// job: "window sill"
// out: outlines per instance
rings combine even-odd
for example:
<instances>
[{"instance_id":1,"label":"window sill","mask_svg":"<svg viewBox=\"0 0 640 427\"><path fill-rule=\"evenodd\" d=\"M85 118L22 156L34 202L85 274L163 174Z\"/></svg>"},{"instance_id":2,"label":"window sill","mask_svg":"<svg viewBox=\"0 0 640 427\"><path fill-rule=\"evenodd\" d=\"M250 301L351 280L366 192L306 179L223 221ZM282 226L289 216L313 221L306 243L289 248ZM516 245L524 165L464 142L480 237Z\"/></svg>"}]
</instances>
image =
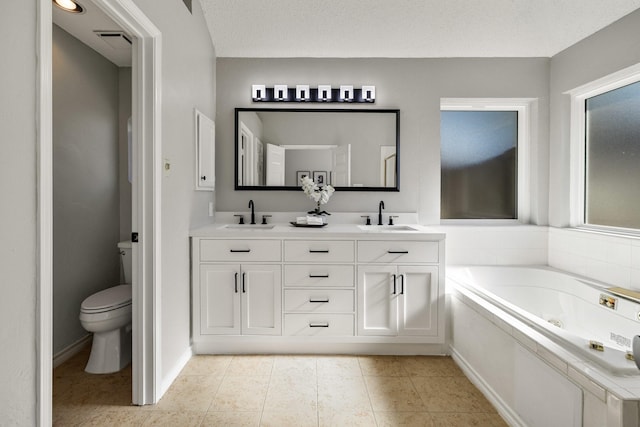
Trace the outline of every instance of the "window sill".
<instances>
[{"instance_id":1,"label":"window sill","mask_svg":"<svg viewBox=\"0 0 640 427\"><path fill-rule=\"evenodd\" d=\"M559 228L561 229L573 231L590 234L598 235L607 237L611 237L626 238L636 240L640 240L640 230L624 229L619 228L599 227L595 226L579 225L580 226L566 227Z\"/></svg>"},{"instance_id":2,"label":"window sill","mask_svg":"<svg viewBox=\"0 0 640 427\"><path fill-rule=\"evenodd\" d=\"M452 225L485 226L513 226L534 225L532 224L525 223L515 219L440 219L440 225L445 226Z\"/></svg>"}]
</instances>

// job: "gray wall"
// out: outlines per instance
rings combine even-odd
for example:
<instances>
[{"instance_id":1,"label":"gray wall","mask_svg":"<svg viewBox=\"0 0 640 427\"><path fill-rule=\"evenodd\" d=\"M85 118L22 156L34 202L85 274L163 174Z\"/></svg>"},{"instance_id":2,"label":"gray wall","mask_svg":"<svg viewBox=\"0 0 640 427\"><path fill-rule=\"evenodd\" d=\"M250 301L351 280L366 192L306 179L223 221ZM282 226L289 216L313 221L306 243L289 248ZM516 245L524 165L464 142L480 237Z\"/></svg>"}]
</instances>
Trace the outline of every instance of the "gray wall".
<instances>
[{"instance_id":1,"label":"gray wall","mask_svg":"<svg viewBox=\"0 0 640 427\"><path fill-rule=\"evenodd\" d=\"M550 129L550 180L551 184L549 200L549 224L555 226L565 226L569 224L569 182L570 160L569 156L570 138L570 97L565 92L640 62L640 10L638 10L551 58L550 83L550 107L553 112Z\"/></svg>"},{"instance_id":2,"label":"gray wall","mask_svg":"<svg viewBox=\"0 0 640 427\"><path fill-rule=\"evenodd\" d=\"M161 284L156 288L161 301L160 328L161 353L160 357L162 381L171 381L190 350L190 284L189 231L192 227L205 224L213 220L208 215L208 202L214 202L214 192L195 191L195 154L194 107L210 118L215 119L215 98L216 58L214 48L206 26L200 2L192 2L192 15L182 2L149 0L135 0L136 4L162 33L162 47L161 88L162 116L161 121L162 157L171 161L171 174L162 177L161 273ZM168 387L162 383L161 388Z\"/></svg>"},{"instance_id":3,"label":"gray wall","mask_svg":"<svg viewBox=\"0 0 640 427\"><path fill-rule=\"evenodd\" d=\"M309 209L309 199L296 192L279 192L233 191L234 108L254 106L250 98L251 84L318 84L372 84L376 86L376 104L368 108L397 108L401 110L400 149L400 193L336 192L326 207L328 211L358 212L375 210L379 200L383 199L389 211L418 213L422 224L434 224L440 221L440 135L440 99L444 97L482 97L539 98L539 145L532 147L532 222L543 224L547 222L548 160L548 123L549 59L541 58L494 59L258 59L218 58L217 70L216 181L216 208L220 211L245 211L247 200L254 199L258 211L288 211L301 212Z\"/></svg>"},{"instance_id":4,"label":"gray wall","mask_svg":"<svg viewBox=\"0 0 640 427\"><path fill-rule=\"evenodd\" d=\"M2 198L0 213L0 269L3 296L0 300L0 338L3 348L0 352L0 418L2 424L31 426L36 424L36 355L37 347L36 302L37 254L36 229L37 200L36 173L37 157L36 142L36 1L18 2L0 14L0 50L2 61L0 68L0 164L0 194Z\"/></svg>"},{"instance_id":5,"label":"gray wall","mask_svg":"<svg viewBox=\"0 0 640 427\"><path fill-rule=\"evenodd\" d=\"M88 334L80 324L78 317L81 302L91 294L119 283L119 257L116 245L120 234L119 222L118 139L119 72L115 65L54 24L53 31L53 210L54 217L53 348L54 355Z\"/></svg>"}]
</instances>

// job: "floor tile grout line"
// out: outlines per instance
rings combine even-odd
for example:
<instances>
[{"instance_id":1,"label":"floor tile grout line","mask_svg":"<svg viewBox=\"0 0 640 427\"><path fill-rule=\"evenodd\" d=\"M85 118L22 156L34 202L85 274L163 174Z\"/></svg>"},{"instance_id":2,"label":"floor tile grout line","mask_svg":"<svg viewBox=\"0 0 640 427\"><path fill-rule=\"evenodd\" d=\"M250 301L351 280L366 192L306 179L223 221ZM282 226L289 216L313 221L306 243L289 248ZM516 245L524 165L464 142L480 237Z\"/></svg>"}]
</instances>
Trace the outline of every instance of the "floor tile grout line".
<instances>
[{"instance_id":1,"label":"floor tile grout line","mask_svg":"<svg viewBox=\"0 0 640 427\"><path fill-rule=\"evenodd\" d=\"M315 368L315 372L316 394L316 425L319 427L320 425L320 395L319 391L320 386L319 382L318 363L318 359L316 356L314 359Z\"/></svg>"},{"instance_id":2,"label":"floor tile grout line","mask_svg":"<svg viewBox=\"0 0 640 427\"><path fill-rule=\"evenodd\" d=\"M362 369L362 365L360 362L360 357L357 358L357 359L359 367L360 367L361 374L361 378L364 385L371 410L374 420L375 421L377 427L379 425L377 417L376 417L371 398L368 385L364 373Z\"/></svg>"},{"instance_id":3,"label":"floor tile grout line","mask_svg":"<svg viewBox=\"0 0 640 427\"><path fill-rule=\"evenodd\" d=\"M272 360L271 367L269 375L269 380L267 385L267 389L264 395L264 398L262 404L262 409L260 412L260 419L258 425L262 425L262 421L264 417L264 416L266 401L272 381L273 375L273 371L275 363L275 355Z\"/></svg>"}]
</instances>

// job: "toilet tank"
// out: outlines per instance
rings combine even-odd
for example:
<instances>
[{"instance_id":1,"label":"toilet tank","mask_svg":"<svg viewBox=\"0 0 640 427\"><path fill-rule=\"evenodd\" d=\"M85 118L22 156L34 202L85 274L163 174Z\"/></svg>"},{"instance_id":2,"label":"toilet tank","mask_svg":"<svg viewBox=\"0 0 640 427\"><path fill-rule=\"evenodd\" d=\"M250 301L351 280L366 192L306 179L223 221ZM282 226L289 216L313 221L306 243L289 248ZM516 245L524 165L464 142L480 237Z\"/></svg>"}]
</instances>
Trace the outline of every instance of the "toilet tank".
<instances>
[{"instance_id":1,"label":"toilet tank","mask_svg":"<svg viewBox=\"0 0 640 427\"><path fill-rule=\"evenodd\" d=\"M121 257L121 263L125 279L124 283L128 284L132 283L132 241L123 241L118 243L118 246Z\"/></svg>"}]
</instances>

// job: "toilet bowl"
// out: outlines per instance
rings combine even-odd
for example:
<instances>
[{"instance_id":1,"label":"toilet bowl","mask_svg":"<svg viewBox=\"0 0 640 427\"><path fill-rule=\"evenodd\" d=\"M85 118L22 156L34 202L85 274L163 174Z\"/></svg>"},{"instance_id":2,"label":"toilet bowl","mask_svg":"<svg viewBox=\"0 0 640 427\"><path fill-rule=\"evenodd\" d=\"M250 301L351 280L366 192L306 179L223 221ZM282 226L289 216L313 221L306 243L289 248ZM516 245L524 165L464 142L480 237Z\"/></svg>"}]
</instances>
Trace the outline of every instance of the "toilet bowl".
<instances>
[{"instance_id":1,"label":"toilet bowl","mask_svg":"<svg viewBox=\"0 0 640 427\"><path fill-rule=\"evenodd\" d=\"M93 333L93 341L90 356L85 371L89 373L98 374L114 373L119 371L130 363L131 359L132 305L131 301L132 291L131 284L121 284L98 292L88 297L82 302L79 319L84 329ZM123 261L126 282L130 283L130 261L124 258L130 258L131 242L122 242L118 244Z\"/></svg>"}]
</instances>

